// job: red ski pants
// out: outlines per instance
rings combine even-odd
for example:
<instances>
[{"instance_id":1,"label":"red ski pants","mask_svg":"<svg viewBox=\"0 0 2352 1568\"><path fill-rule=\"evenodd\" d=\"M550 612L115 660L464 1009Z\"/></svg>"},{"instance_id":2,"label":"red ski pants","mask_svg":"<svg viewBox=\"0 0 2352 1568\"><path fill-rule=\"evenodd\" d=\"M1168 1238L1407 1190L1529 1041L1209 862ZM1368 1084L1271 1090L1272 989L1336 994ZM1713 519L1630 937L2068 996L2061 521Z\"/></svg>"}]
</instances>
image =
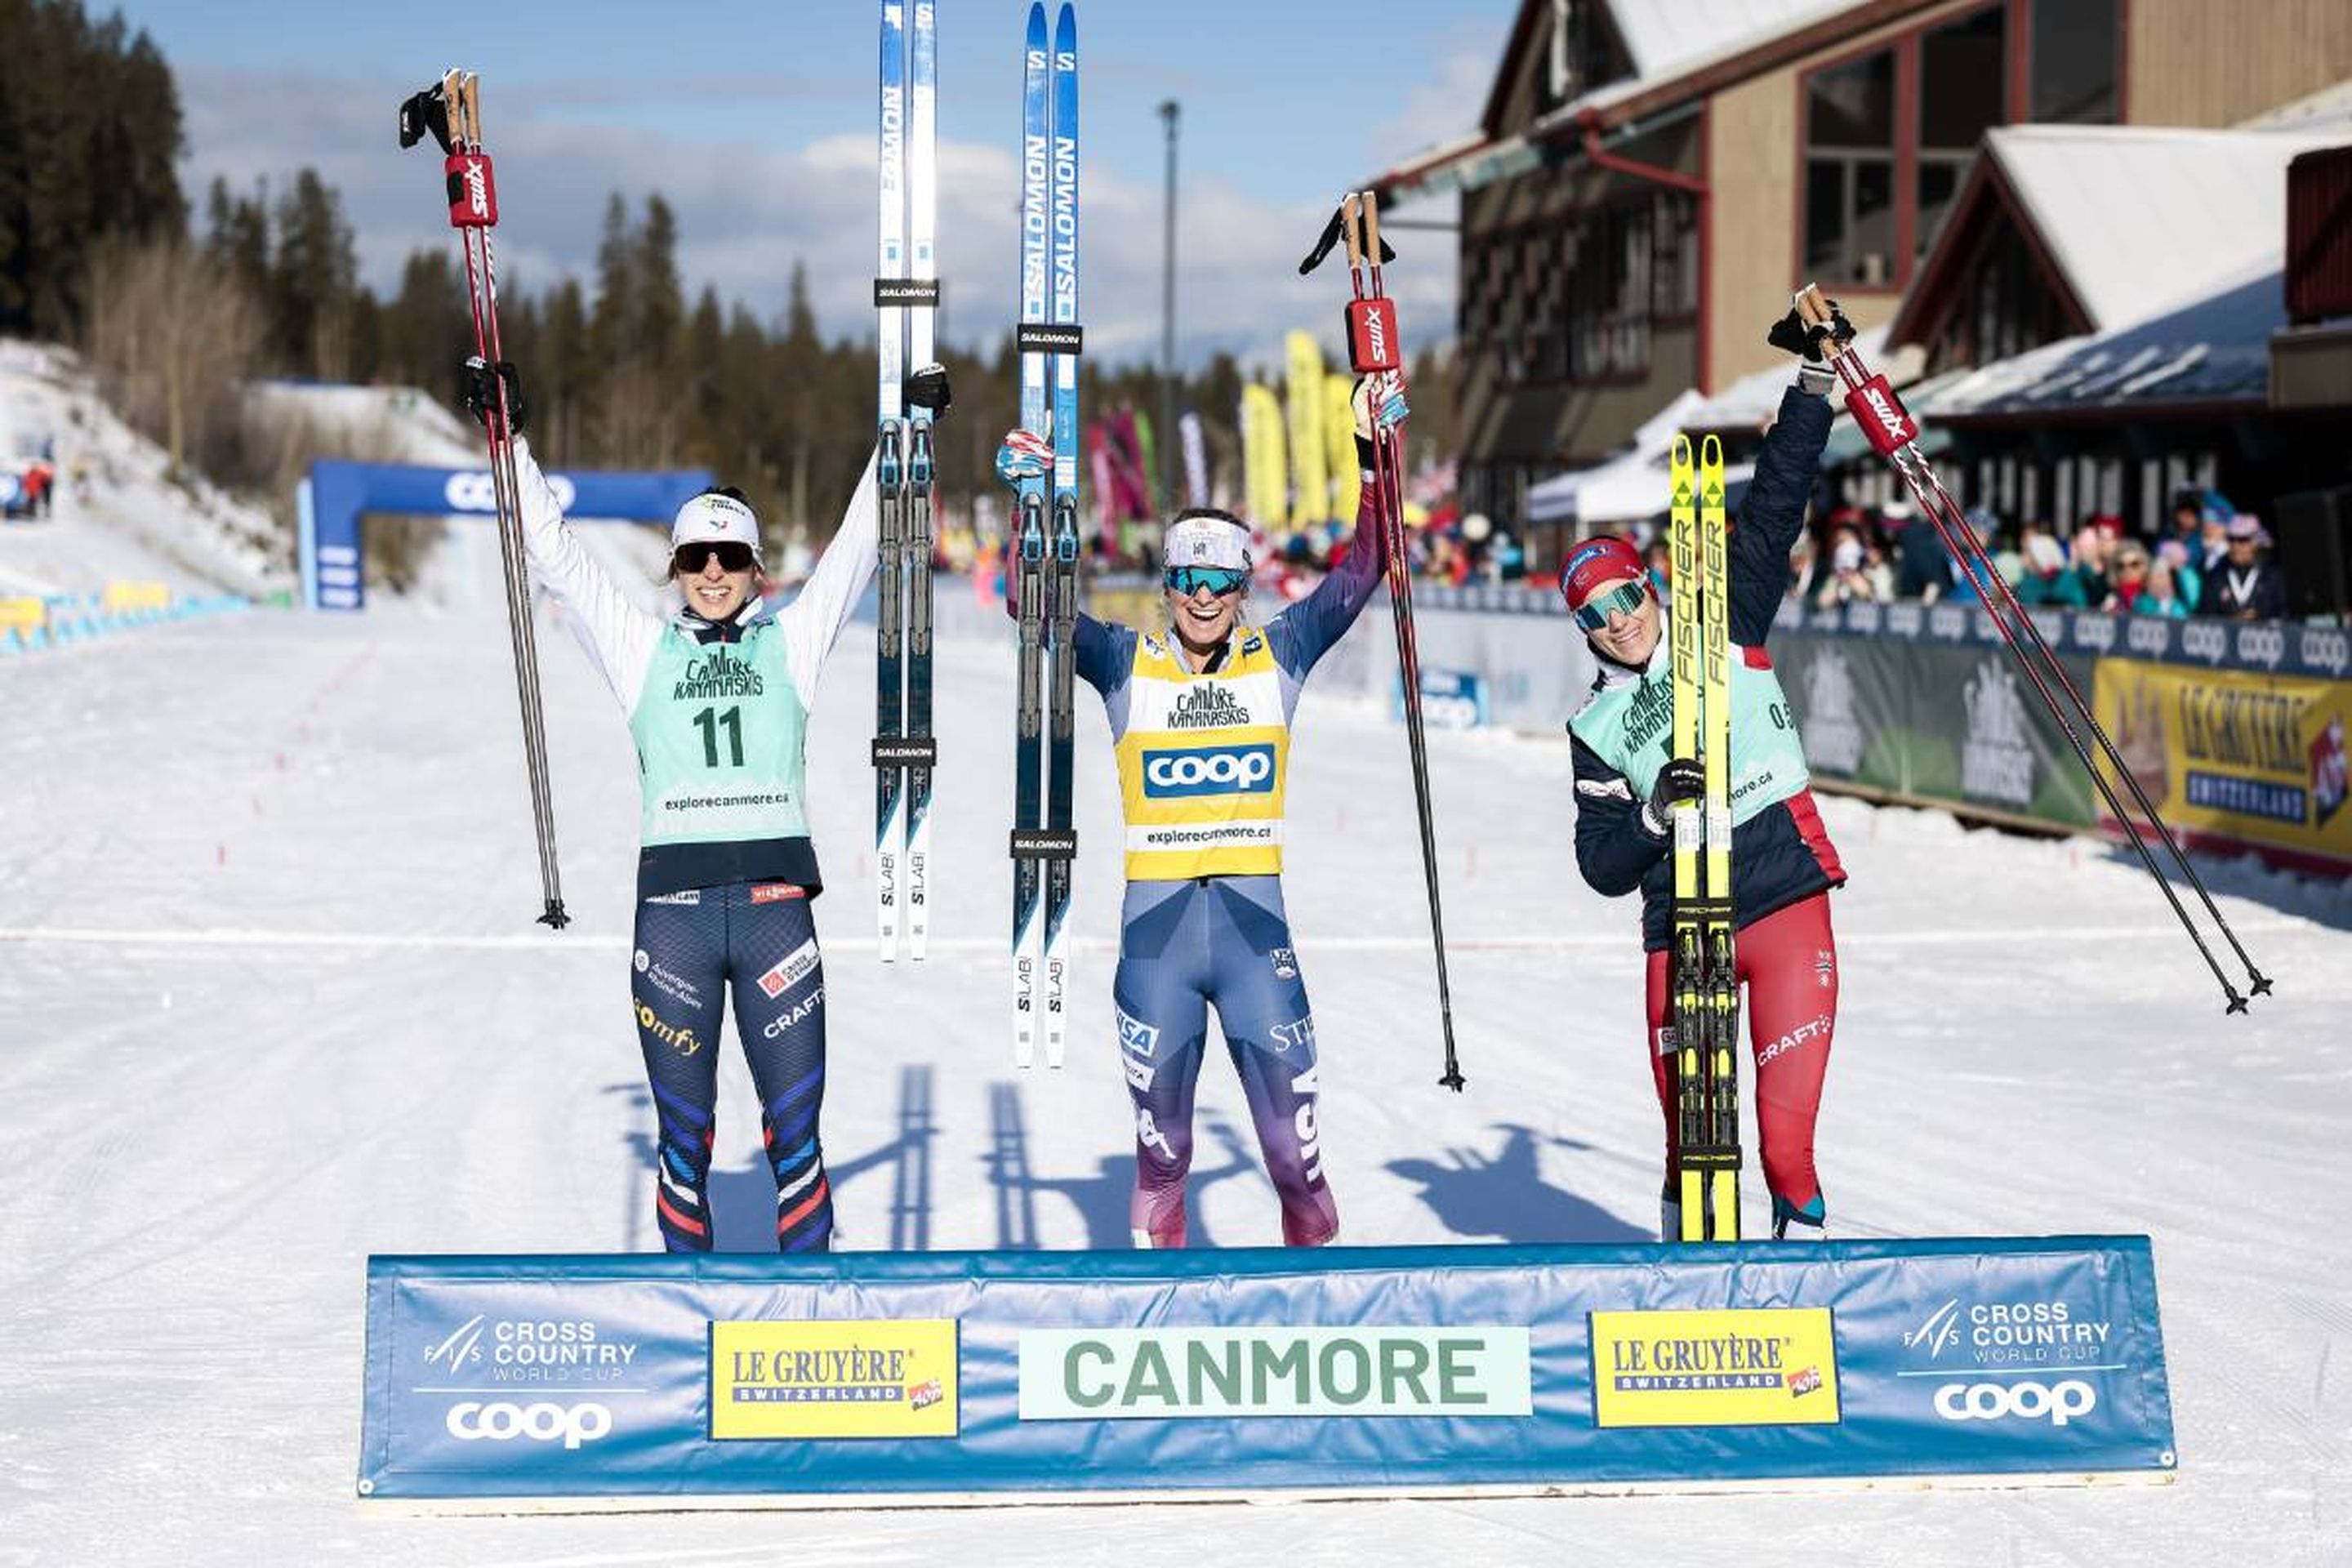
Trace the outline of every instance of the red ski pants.
<instances>
[{"instance_id":1,"label":"red ski pants","mask_svg":"<svg viewBox=\"0 0 2352 1568\"><path fill-rule=\"evenodd\" d=\"M1820 1196L1814 1157L1814 1132L1836 1016L1839 971L1826 890L1741 928L1737 938L1737 975L1745 985L1762 1165L1769 1190L1787 1208L1802 1210ZM1665 1120L1669 1170L1675 1158L1676 1135L1670 1020L1669 952L1648 953L1646 997L1654 1081Z\"/></svg>"}]
</instances>

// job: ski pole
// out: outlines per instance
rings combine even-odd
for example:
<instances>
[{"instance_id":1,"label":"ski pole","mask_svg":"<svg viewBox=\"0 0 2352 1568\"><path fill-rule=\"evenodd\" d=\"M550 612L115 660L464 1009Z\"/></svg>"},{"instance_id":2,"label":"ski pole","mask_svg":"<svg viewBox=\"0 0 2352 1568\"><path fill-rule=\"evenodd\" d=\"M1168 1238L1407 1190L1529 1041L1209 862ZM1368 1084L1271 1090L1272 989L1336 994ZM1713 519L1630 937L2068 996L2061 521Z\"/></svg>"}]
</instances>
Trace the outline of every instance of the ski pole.
<instances>
[{"instance_id":1,"label":"ski pole","mask_svg":"<svg viewBox=\"0 0 2352 1568\"><path fill-rule=\"evenodd\" d=\"M477 356L488 366L495 397L485 422L491 485L500 539L500 555L543 901L540 922L559 930L569 923L561 892L528 572L520 523L519 484L511 450L513 413L497 324L494 257L489 230L497 222L497 199L491 161L484 149L480 125L478 75L452 69L436 85L410 97L400 110L399 142L404 150L430 133L443 149L450 223L460 231Z\"/></svg>"},{"instance_id":2,"label":"ski pole","mask_svg":"<svg viewBox=\"0 0 2352 1568\"><path fill-rule=\"evenodd\" d=\"M1374 476L1387 550L1387 567L1433 942L1444 1058L1440 1084L1460 1093L1466 1083L1458 1064L1452 1016L1417 650L1417 636L1411 595L1409 549L1404 527L1401 431L1374 423ZM1393 306L1385 297L1375 194L1349 193L1341 208L1354 300L1349 313L1351 360L1359 374L1387 372L1403 380Z\"/></svg>"},{"instance_id":3,"label":"ski pole","mask_svg":"<svg viewBox=\"0 0 2352 1568\"><path fill-rule=\"evenodd\" d=\"M1846 403L1867 438L1892 464L1978 592L1994 625L2079 760L2224 992L2230 1014L2246 1011L2247 1004L2221 965L2145 842L2148 831L2158 836L2250 975L2250 995L2267 994L2273 987L2239 941L2191 862L2048 641L1990 558L1917 446L1917 426L1882 377L1872 374L1853 349L1832 335L1824 346L1847 389ZM2146 827L2126 810L2066 710L2070 706L2146 817ZM1797 295L1797 312L1811 325L1830 325L1834 314L1813 285ZM2042 672L2047 668L2069 700L2063 706Z\"/></svg>"}]
</instances>

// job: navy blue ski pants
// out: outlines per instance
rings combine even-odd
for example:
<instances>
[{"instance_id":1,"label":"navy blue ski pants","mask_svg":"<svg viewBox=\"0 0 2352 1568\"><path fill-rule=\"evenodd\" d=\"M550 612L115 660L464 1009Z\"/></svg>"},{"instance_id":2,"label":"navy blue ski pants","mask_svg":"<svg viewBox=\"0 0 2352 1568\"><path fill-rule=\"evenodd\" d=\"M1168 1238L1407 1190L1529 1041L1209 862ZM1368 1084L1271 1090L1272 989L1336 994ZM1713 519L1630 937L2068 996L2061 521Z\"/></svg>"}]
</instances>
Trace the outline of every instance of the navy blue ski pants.
<instances>
[{"instance_id":1,"label":"navy blue ski pants","mask_svg":"<svg viewBox=\"0 0 2352 1568\"><path fill-rule=\"evenodd\" d=\"M735 1023L761 1106L762 1138L778 1192L776 1234L780 1251L825 1250L833 1229L831 1195L819 1140L819 1115L824 1086L825 1035L824 975L809 902L798 888L782 884L737 884L646 899L638 904L631 988L636 1026L658 1123L655 1205L659 1230L671 1252L709 1251L713 1237L707 1195L715 1126L722 999L731 986Z\"/></svg>"},{"instance_id":2,"label":"navy blue ski pants","mask_svg":"<svg viewBox=\"0 0 2352 1568\"><path fill-rule=\"evenodd\" d=\"M1234 877L1129 883L1124 901L1120 957L1113 984L1123 1064L1135 1110L1138 1168L1129 1219L1138 1246L1181 1248L1186 1238L1185 1187L1192 1159L1194 1096L1206 1047L1208 1010L1213 1005L1251 1111L1261 1151L1280 1203L1285 1244L1319 1247L1334 1238L1338 1226L1336 1205L1323 1174L1318 1120L1319 1075L1314 1028L1276 877Z\"/></svg>"}]
</instances>

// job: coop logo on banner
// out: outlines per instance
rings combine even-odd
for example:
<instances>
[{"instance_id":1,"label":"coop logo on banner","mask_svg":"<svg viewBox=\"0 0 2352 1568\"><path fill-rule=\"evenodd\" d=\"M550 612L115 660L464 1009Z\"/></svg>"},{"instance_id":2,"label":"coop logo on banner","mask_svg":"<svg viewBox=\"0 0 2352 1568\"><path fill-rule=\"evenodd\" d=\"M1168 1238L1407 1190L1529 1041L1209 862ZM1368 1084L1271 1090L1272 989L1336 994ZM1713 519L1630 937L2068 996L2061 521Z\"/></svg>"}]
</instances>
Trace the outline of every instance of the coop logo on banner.
<instances>
[{"instance_id":1,"label":"coop logo on banner","mask_svg":"<svg viewBox=\"0 0 2352 1568\"><path fill-rule=\"evenodd\" d=\"M2078 1301L2028 1293L1979 1299L1948 1297L1904 1332L1902 1342L1909 1363L1898 1376L1920 1380L1934 1415L1947 1422L1983 1425L1988 1431L2021 1425L2054 1430L2090 1415L2100 1406L2099 1379L2124 1365L2126 1348L2111 1320Z\"/></svg>"},{"instance_id":2,"label":"coop logo on banner","mask_svg":"<svg viewBox=\"0 0 2352 1568\"><path fill-rule=\"evenodd\" d=\"M959 1428L958 1323L951 1320L713 1321L710 1325L709 1433L714 1440L892 1437L954 1437Z\"/></svg>"},{"instance_id":3,"label":"coop logo on banner","mask_svg":"<svg viewBox=\"0 0 2352 1568\"><path fill-rule=\"evenodd\" d=\"M1023 1421L1213 1418L1264 1416L1356 1417L1406 1415L1526 1417L1532 1412L1529 1331L1525 1326L1033 1330L1019 1334L1019 1415Z\"/></svg>"},{"instance_id":4,"label":"coop logo on banner","mask_svg":"<svg viewBox=\"0 0 2352 1568\"><path fill-rule=\"evenodd\" d=\"M1427 727L1452 730L1471 730L1488 723L1488 702L1485 682L1477 673L1426 667L1419 672L1423 718ZM1402 679L1397 684L1393 712L1400 721L1404 717Z\"/></svg>"},{"instance_id":5,"label":"coop logo on banner","mask_svg":"<svg viewBox=\"0 0 2352 1568\"><path fill-rule=\"evenodd\" d=\"M1601 1427L1745 1426L1837 1424L1841 1418L1833 1315L1828 1307L1683 1310L1598 1310L1590 1314L1596 1424Z\"/></svg>"},{"instance_id":6,"label":"coop logo on banner","mask_svg":"<svg viewBox=\"0 0 2352 1568\"><path fill-rule=\"evenodd\" d=\"M491 474L486 471L451 473L444 487L444 500L452 512L491 512L497 510L496 489ZM560 509L568 513L574 503L576 491L572 481L562 474L546 474L545 478Z\"/></svg>"}]
</instances>

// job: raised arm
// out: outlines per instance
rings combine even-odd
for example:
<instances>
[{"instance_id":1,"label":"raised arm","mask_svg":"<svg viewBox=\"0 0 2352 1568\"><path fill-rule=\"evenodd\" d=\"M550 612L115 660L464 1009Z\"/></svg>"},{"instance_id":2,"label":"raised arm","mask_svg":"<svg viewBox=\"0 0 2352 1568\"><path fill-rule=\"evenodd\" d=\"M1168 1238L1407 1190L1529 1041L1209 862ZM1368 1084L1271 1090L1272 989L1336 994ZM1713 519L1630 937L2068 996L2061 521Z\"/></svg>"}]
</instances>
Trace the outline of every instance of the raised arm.
<instances>
[{"instance_id":1,"label":"raised arm","mask_svg":"<svg viewBox=\"0 0 2352 1568\"><path fill-rule=\"evenodd\" d=\"M1405 414L1402 398L1388 387L1370 384L1388 378L1368 377L1359 383L1355 400L1358 415L1356 447L1360 479L1359 507L1353 533L1342 561L1306 597L1273 616L1265 629L1278 661L1292 678L1299 680L1344 636L1377 591L1389 566L1389 521L1374 473L1374 447L1367 433L1374 418L1373 403L1379 402L1379 422L1384 426L1401 423Z\"/></svg>"},{"instance_id":2,"label":"raised arm","mask_svg":"<svg viewBox=\"0 0 2352 1568\"><path fill-rule=\"evenodd\" d=\"M635 708L661 630L661 619L634 604L572 531L554 492L536 463L526 438L518 434L513 446L523 539L532 574L569 613L573 634L598 666L625 711Z\"/></svg>"},{"instance_id":3,"label":"raised arm","mask_svg":"<svg viewBox=\"0 0 2352 1568\"><path fill-rule=\"evenodd\" d=\"M869 459L855 488L832 539L822 552L816 567L798 595L774 618L784 637L803 707L813 710L824 663L854 612L877 566L877 516L875 491L875 457L869 452Z\"/></svg>"},{"instance_id":4,"label":"raised arm","mask_svg":"<svg viewBox=\"0 0 2352 1568\"><path fill-rule=\"evenodd\" d=\"M1827 395L1836 379L1825 355L1839 352L1853 331L1839 314L1836 327L1806 324L1793 309L1769 334L1769 342L1804 356L1760 449L1747 494L1729 540L1731 591L1730 640L1743 647L1762 647L1791 576L1790 555L1802 529L1832 416Z\"/></svg>"}]
</instances>

